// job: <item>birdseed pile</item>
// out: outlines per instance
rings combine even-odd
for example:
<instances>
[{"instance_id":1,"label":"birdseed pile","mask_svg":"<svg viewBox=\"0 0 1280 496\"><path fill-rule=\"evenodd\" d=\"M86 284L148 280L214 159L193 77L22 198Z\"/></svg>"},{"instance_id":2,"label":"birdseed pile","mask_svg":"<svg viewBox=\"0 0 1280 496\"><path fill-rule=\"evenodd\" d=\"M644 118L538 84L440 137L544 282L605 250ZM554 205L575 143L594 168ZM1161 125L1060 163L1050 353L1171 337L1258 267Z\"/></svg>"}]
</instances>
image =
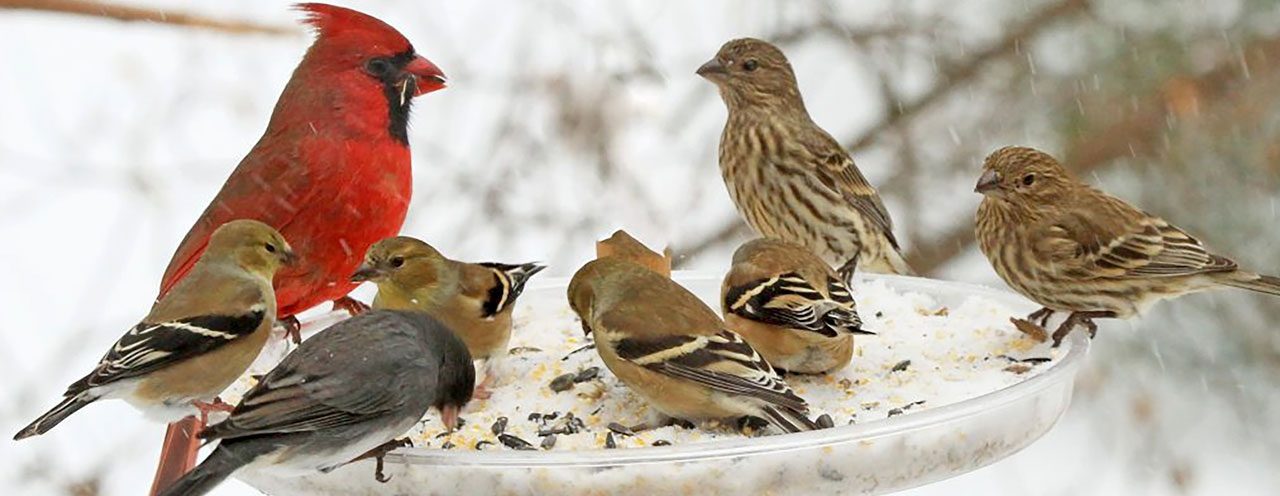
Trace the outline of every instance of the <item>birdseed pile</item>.
<instances>
[{"instance_id":1,"label":"birdseed pile","mask_svg":"<svg viewBox=\"0 0 1280 496\"><path fill-rule=\"evenodd\" d=\"M682 426L676 425L632 433L627 427L649 420L650 406L617 380L604 366L565 300L562 288L530 289L517 304L512 344L489 400L473 400L462 413L463 425L453 434L446 433L434 409L408 434L417 448L463 450L553 450L624 449L699 442L721 438L769 434L763 424ZM786 381L811 404L811 417L824 424L841 425L872 422L893 416L906 415L962 401L1015 384L1048 368L1058 352L1023 336L1008 322L1013 310L977 295L949 309L924 294L895 291L882 280L867 280L855 285L855 295L865 328L879 335L857 337L855 357L849 366L831 374L815 376L789 375Z\"/></svg>"}]
</instances>

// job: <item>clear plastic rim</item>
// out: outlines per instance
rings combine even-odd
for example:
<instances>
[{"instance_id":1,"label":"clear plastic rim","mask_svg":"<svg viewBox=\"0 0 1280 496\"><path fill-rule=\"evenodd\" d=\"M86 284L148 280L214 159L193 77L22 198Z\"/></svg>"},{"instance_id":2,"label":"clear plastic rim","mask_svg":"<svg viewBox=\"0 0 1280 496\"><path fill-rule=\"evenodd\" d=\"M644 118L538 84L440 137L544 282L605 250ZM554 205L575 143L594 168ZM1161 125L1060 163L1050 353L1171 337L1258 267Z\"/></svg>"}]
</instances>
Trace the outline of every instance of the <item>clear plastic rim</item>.
<instances>
[{"instance_id":1,"label":"clear plastic rim","mask_svg":"<svg viewBox=\"0 0 1280 496\"><path fill-rule=\"evenodd\" d=\"M742 438L704 441L693 444L608 450L602 449L567 451L451 451L421 448L407 448L388 455L387 460L415 465L465 466L480 468L582 468L696 461L757 455L859 442L928 428L970 418L1028 397L1065 381L1070 383L1088 353L1089 341L1084 332L1072 332L1063 343L1064 355L1048 369L1033 377L1008 387L956 403L915 413L821 430L756 438ZM973 284L891 275L868 274L860 276L861 280L887 280L897 290L930 293L926 285L990 298L1015 308L1031 308L1032 303L1010 292ZM682 282L714 281L718 285L720 276L706 272L676 271L672 277ZM527 291L567 287L569 278L549 278L531 286Z\"/></svg>"}]
</instances>

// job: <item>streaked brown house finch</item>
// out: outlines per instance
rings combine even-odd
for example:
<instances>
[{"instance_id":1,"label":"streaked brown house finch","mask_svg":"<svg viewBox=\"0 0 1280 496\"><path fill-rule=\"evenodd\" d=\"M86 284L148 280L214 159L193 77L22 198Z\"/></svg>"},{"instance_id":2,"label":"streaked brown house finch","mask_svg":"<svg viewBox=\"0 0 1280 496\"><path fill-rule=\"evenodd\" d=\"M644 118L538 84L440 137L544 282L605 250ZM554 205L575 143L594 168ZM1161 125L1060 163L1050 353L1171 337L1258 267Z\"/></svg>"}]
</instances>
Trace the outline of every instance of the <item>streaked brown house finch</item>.
<instances>
[{"instance_id":1,"label":"streaked brown house finch","mask_svg":"<svg viewBox=\"0 0 1280 496\"><path fill-rule=\"evenodd\" d=\"M1044 308L1027 317L1042 328L1054 312L1071 312L1053 334L1055 346L1077 325L1084 325L1092 335L1096 330L1095 318L1129 318L1160 300L1209 289L1232 287L1280 296L1280 279L1241 270L1233 260L1208 252L1200 241L1179 228L1073 178L1051 155L1026 147L1004 147L988 156L975 190L985 196L977 212L976 233L983 252L1006 283Z\"/></svg>"},{"instance_id":2,"label":"streaked brown house finch","mask_svg":"<svg viewBox=\"0 0 1280 496\"><path fill-rule=\"evenodd\" d=\"M912 272L901 255L889 215L880 198L839 143L812 121L801 97L792 68L783 53L773 45L757 39L743 38L726 43L715 57L697 69L698 74L716 84L729 112L719 147L720 168L731 197L748 224L762 236L786 240L808 248L847 277L857 265L868 271L907 274Z\"/></svg>"}]
</instances>

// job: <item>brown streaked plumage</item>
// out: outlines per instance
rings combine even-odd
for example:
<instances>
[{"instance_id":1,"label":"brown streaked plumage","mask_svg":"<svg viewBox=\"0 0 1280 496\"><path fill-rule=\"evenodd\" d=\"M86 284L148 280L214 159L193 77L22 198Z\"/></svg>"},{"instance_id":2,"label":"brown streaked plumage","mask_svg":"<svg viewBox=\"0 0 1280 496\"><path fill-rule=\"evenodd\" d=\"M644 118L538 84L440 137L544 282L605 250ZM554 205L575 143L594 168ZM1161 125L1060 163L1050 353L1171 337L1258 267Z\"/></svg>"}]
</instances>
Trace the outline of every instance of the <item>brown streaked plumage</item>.
<instances>
[{"instance_id":1,"label":"brown streaked plumage","mask_svg":"<svg viewBox=\"0 0 1280 496\"><path fill-rule=\"evenodd\" d=\"M737 332L776 368L795 373L824 373L842 368L850 362L853 352L854 334L874 334L863 330L852 295L844 282L825 262L803 247L780 240L761 238L744 243L734 254L731 268L724 278L721 291L722 309L727 327Z\"/></svg>"},{"instance_id":2,"label":"brown streaked plumage","mask_svg":"<svg viewBox=\"0 0 1280 496\"><path fill-rule=\"evenodd\" d=\"M743 37L726 43L712 60L700 67L697 73L716 84L729 112L719 147L720 168L731 197L748 224L761 235L790 241L808 248L848 277L856 266L874 272L912 274L901 254L889 214L875 188L871 186L839 143L810 119L791 67L782 51L767 42Z\"/></svg>"},{"instance_id":3,"label":"brown streaked plumage","mask_svg":"<svg viewBox=\"0 0 1280 496\"><path fill-rule=\"evenodd\" d=\"M474 359L486 361L486 375L480 387L488 386L493 378L496 365L506 354L511 335L514 304L529 278L546 267L538 264L465 263L447 258L425 242L414 238L401 236L378 241L368 251L364 261L352 278L356 281L372 281L379 290L372 306L376 309L423 311L442 322L462 339Z\"/></svg>"},{"instance_id":4,"label":"brown streaked plumage","mask_svg":"<svg viewBox=\"0 0 1280 496\"><path fill-rule=\"evenodd\" d=\"M1093 318L1129 318L1160 300L1211 289L1233 287L1280 296L1280 279L1241 270L1234 261L1208 251L1199 240L1175 226L1073 178L1052 156L1029 147L1004 147L987 156L976 190L985 196L977 212L976 232L980 247L1002 279L1020 293L1045 307L1028 318L1043 326L1054 312L1072 313L1053 335L1056 346L1075 325L1085 325L1092 334L1096 329Z\"/></svg>"},{"instance_id":5,"label":"brown streaked plumage","mask_svg":"<svg viewBox=\"0 0 1280 496\"><path fill-rule=\"evenodd\" d=\"M153 306L149 314L115 343L91 373L68 387L62 402L18 433L14 440L42 434L82 407L102 398L121 398L157 420L175 420L208 408L215 397L247 370L264 345L277 315L272 280L277 270L293 260L293 251L275 229L255 220L235 220L215 230L206 249L187 276Z\"/></svg>"},{"instance_id":6,"label":"brown streaked plumage","mask_svg":"<svg viewBox=\"0 0 1280 496\"><path fill-rule=\"evenodd\" d=\"M589 262L575 274L568 288L570 305L582 320L584 331L594 334L597 350L603 362L625 385L650 402L662 415L689 420L729 419L749 416L763 419L787 433L818 428L806 415L807 405L748 343L726 327L716 314L695 296L671 280L647 268L620 257L611 256Z\"/></svg>"}]
</instances>

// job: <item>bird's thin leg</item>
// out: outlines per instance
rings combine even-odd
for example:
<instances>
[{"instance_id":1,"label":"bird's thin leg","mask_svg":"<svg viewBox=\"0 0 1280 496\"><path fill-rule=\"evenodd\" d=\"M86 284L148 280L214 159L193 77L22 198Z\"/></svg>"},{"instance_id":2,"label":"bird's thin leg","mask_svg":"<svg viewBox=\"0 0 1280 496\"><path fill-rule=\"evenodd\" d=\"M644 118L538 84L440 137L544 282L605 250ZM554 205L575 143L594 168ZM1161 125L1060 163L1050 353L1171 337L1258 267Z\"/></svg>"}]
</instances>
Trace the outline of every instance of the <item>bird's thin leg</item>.
<instances>
[{"instance_id":1,"label":"bird's thin leg","mask_svg":"<svg viewBox=\"0 0 1280 496\"><path fill-rule=\"evenodd\" d=\"M480 383L475 386L473 393L473 398L483 400L489 399L492 394L490 389L493 385L497 370L496 357L491 357L483 360L485 363L483 367L484 373L484 378Z\"/></svg>"},{"instance_id":2,"label":"bird's thin leg","mask_svg":"<svg viewBox=\"0 0 1280 496\"><path fill-rule=\"evenodd\" d=\"M300 345L302 341L300 331L302 326L301 323L296 316L289 316L278 320L278 322L285 330L286 335L294 345Z\"/></svg>"},{"instance_id":3,"label":"bird's thin leg","mask_svg":"<svg viewBox=\"0 0 1280 496\"><path fill-rule=\"evenodd\" d=\"M1058 347L1063 339L1078 325L1083 325L1089 333L1091 339L1096 335L1097 325L1092 320L1096 318L1113 318L1116 316L1115 312L1109 311L1084 311L1082 312L1073 312L1058 328L1053 335L1053 347Z\"/></svg>"},{"instance_id":4,"label":"bird's thin leg","mask_svg":"<svg viewBox=\"0 0 1280 496\"><path fill-rule=\"evenodd\" d=\"M376 447L348 462L353 463L362 460L371 458L375 459L375 480L381 483L386 483L392 478L384 474L384 457L390 452L402 447L413 447L412 439L407 438L394 439Z\"/></svg>"},{"instance_id":5,"label":"bird's thin leg","mask_svg":"<svg viewBox=\"0 0 1280 496\"><path fill-rule=\"evenodd\" d=\"M345 296L332 301L334 311L342 310L346 312L351 316L356 316L369 310L370 306L349 296Z\"/></svg>"},{"instance_id":6,"label":"bird's thin leg","mask_svg":"<svg viewBox=\"0 0 1280 496\"><path fill-rule=\"evenodd\" d=\"M1047 307L1044 307L1028 315L1027 320L1036 324L1043 328L1047 325L1049 320L1055 312L1051 309Z\"/></svg>"},{"instance_id":7,"label":"bird's thin leg","mask_svg":"<svg viewBox=\"0 0 1280 496\"><path fill-rule=\"evenodd\" d=\"M449 433L454 432L457 427L459 414L459 408L455 405L447 405L441 408L441 419Z\"/></svg>"},{"instance_id":8,"label":"bird's thin leg","mask_svg":"<svg viewBox=\"0 0 1280 496\"><path fill-rule=\"evenodd\" d=\"M859 254L855 253L853 257L844 263L837 271L837 273L846 285L852 286L854 276L859 260Z\"/></svg>"}]
</instances>

